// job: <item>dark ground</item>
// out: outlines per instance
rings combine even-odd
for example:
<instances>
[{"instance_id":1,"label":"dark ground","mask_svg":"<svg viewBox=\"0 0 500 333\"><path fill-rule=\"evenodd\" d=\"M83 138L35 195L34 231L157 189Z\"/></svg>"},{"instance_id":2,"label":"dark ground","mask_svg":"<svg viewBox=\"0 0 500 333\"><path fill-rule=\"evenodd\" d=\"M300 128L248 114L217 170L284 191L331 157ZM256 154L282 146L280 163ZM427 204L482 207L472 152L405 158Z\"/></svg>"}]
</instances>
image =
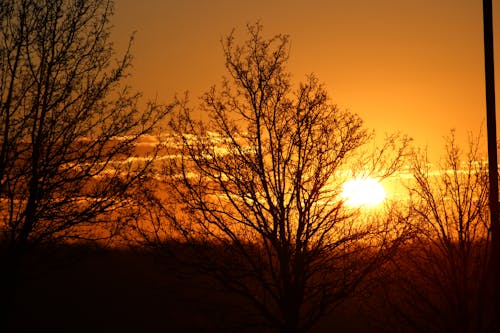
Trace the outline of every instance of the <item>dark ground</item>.
<instances>
[{"instance_id":1,"label":"dark ground","mask_svg":"<svg viewBox=\"0 0 500 333\"><path fill-rule=\"evenodd\" d=\"M49 262L41 267L49 267L25 282L17 296L14 312L10 319L12 332L118 332L122 333L131 332L264 332L263 328L250 328L244 324L246 313L244 306L235 298L220 291L203 277L188 277L180 273L176 266L146 255L124 251L100 250L80 257L77 261L54 267ZM355 305L348 310L340 308L337 315L325 318L314 330L315 333L326 332L375 332L357 311Z\"/></svg>"}]
</instances>

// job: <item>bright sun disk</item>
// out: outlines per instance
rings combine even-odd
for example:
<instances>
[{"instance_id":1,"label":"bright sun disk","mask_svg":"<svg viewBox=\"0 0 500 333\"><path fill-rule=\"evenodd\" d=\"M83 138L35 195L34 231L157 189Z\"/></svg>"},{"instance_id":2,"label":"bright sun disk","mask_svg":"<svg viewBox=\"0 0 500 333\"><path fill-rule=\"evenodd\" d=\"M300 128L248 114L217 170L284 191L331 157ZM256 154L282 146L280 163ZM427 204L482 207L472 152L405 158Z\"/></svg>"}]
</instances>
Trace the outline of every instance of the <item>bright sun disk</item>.
<instances>
[{"instance_id":1,"label":"bright sun disk","mask_svg":"<svg viewBox=\"0 0 500 333\"><path fill-rule=\"evenodd\" d=\"M383 186L379 183L377 179L369 178L357 178L348 181L344 183L343 187L342 196L346 201L344 202L349 206L355 207L364 206L375 206L381 204L384 200L386 196L386 193Z\"/></svg>"}]
</instances>

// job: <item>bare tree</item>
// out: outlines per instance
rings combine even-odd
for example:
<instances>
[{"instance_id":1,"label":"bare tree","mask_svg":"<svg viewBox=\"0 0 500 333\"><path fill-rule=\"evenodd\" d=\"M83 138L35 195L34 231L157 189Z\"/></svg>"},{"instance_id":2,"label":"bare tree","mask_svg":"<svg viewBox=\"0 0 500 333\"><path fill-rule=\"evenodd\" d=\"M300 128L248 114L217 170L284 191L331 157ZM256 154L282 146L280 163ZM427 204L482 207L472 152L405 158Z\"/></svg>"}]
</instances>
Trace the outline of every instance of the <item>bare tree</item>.
<instances>
[{"instance_id":1,"label":"bare tree","mask_svg":"<svg viewBox=\"0 0 500 333\"><path fill-rule=\"evenodd\" d=\"M387 295L386 299L405 328L405 332L412 330L416 332L484 332L488 324L489 307L486 296L488 285L487 274L490 233L488 226L488 168L480 154L478 141L470 140L468 150L464 152L457 146L454 132L447 138L446 153L442 162L437 168L432 167L425 155L416 154L412 167L413 181L408 185L410 197L408 221L417 232L411 242L402 247L392 262L385 270L388 280L385 284Z\"/></svg>"},{"instance_id":2,"label":"bare tree","mask_svg":"<svg viewBox=\"0 0 500 333\"><path fill-rule=\"evenodd\" d=\"M78 239L102 239L112 236L126 218L120 214L122 208L129 209L128 190L139 183L148 169L150 162L134 163L134 145L140 136L150 132L171 108L150 103L143 111L138 108L139 95L120 83L127 77L131 62L130 47L121 58L116 59L110 39L110 18L113 12L113 2L109 0L5 0L0 5L0 200L0 237L2 244L4 289L10 290L16 278L12 276L22 256L37 246Z\"/></svg>"},{"instance_id":3,"label":"bare tree","mask_svg":"<svg viewBox=\"0 0 500 333\"><path fill-rule=\"evenodd\" d=\"M181 240L177 251L183 251L184 259L190 259L196 269L208 272L229 290L243 297L259 314L262 324L281 332L305 332L356 290L365 277L393 252L401 237L402 231L380 219L363 218L358 210L346 207L340 195L343 182L353 174L355 166L363 166L364 176L386 177L401 165L409 140L393 137L369 159L360 153L372 135L363 128L361 119L355 114L341 110L330 102L325 88L312 75L294 91L285 65L288 59L289 41L287 36L278 35L266 40L262 35L262 27L258 24L248 26L249 39L243 45L236 45L233 33L222 41L229 78L224 79L220 90L213 88L202 97L201 112L206 121L196 121L186 103L172 119L173 139L178 139L170 153L175 155L167 166L168 175L165 184L170 200L163 203L164 214L176 224L178 237L174 240L171 232L161 233L167 224L159 218L150 230L141 229L151 242L157 237L167 241Z\"/></svg>"}]
</instances>

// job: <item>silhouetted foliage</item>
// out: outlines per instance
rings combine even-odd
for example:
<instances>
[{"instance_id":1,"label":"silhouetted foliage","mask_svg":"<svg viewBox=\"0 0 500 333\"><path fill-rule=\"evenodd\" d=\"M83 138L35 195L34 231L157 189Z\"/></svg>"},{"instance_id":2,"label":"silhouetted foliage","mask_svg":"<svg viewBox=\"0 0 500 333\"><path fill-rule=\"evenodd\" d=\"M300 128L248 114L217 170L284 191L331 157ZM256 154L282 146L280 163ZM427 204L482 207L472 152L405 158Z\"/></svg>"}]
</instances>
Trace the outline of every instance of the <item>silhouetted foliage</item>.
<instances>
[{"instance_id":1,"label":"silhouetted foliage","mask_svg":"<svg viewBox=\"0 0 500 333\"><path fill-rule=\"evenodd\" d=\"M381 147L363 156L363 148L371 139L371 134L365 130L359 117L330 103L326 90L312 74L296 90L292 87L291 76L285 69L289 48L288 36L280 35L267 39L262 38L262 27L258 24L248 26L249 39L243 45L236 45L233 33L222 41L229 78L225 78L220 89L212 88L202 98L201 110L204 121L196 121L187 103L182 103L171 123L176 156L169 160L165 184L169 199L163 201L160 212L175 225L177 236L173 236L165 219L152 218L153 227L142 226L140 230L148 241L159 246L166 240L178 241L193 252L191 256L193 267L208 273L222 283L223 287L242 296L260 315L260 321L253 321L254 325L264 325L282 332L305 332L356 290L361 281L392 254L404 233L386 219L364 217L358 210L346 207L340 195L343 182L354 175L385 177L398 170L409 140L393 136Z\"/></svg>"},{"instance_id":2,"label":"silhouetted foliage","mask_svg":"<svg viewBox=\"0 0 500 333\"><path fill-rule=\"evenodd\" d=\"M149 133L171 108L149 104L143 111L138 108L139 95L120 83L128 74L131 62L130 47L121 58L116 59L112 44L109 40L110 32L109 20L113 12L113 2L109 0L6 0L0 6L0 194L0 231L3 277L9 281L2 286L11 290L16 277L9 278L25 253L40 245L80 239L90 240L110 238L127 219L126 213L131 207L128 190L140 184L151 162L133 163L134 144L141 135Z\"/></svg>"},{"instance_id":3,"label":"silhouetted foliage","mask_svg":"<svg viewBox=\"0 0 500 333\"><path fill-rule=\"evenodd\" d=\"M478 142L471 140L467 151L463 153L456 143L454 132L447 139L446 152L442 164L434 169L425 156L416 154L412 167L413 181L409 183L409 212L408 221L416 231L413 239L398 251L397 255L384 272L388 277L383 286L387 293L386 301L394 311L394 318L400 322L393 327L399 327L405 332L485 332L488 325L489 308L487 271L490 246L490 235L488 225L488 173L487 164L481 159Z\"/></svg>"}]
</instances>

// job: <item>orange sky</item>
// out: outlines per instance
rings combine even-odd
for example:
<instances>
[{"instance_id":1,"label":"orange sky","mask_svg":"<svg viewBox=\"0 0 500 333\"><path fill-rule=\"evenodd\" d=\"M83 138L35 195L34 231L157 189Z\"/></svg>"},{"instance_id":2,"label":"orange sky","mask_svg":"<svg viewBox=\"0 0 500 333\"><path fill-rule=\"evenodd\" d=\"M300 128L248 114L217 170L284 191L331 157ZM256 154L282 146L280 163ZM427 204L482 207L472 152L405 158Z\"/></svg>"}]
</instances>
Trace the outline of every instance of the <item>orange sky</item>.
<instances>
[{"instance_id":1,"label":"orange sky","mask_svg":"<svg viewBox=\"0 0 500 333\"><path fill-rule=\"evenodd\" d=\"M289 66L296 82L313 72L325 83L335 103L361 115L367 126L376 130L379 135L399 130L413 137L418 146L429 146L432 155L440 154L444 136L453 128L457 129L459 137L465 138L468 130L477 133L485 126L482 14L482 0L262 0L246 1L224 0L116 0L113 35L118 49L122 48L131 32L135 31L133 87L142 91L146 97L168 102L174 94L189 90L193 100L212 85L219 83L224 71L220 39L234 28L243 31L245 24L261 20L265 34L285 33L290 35L292 44ZM496 48L497 77L500 78L500 47ZM500 5L494 8L494 20L500 21ZM495 31L496 40L500 39L500 24Z\"/></svg>"}]
</instances>

